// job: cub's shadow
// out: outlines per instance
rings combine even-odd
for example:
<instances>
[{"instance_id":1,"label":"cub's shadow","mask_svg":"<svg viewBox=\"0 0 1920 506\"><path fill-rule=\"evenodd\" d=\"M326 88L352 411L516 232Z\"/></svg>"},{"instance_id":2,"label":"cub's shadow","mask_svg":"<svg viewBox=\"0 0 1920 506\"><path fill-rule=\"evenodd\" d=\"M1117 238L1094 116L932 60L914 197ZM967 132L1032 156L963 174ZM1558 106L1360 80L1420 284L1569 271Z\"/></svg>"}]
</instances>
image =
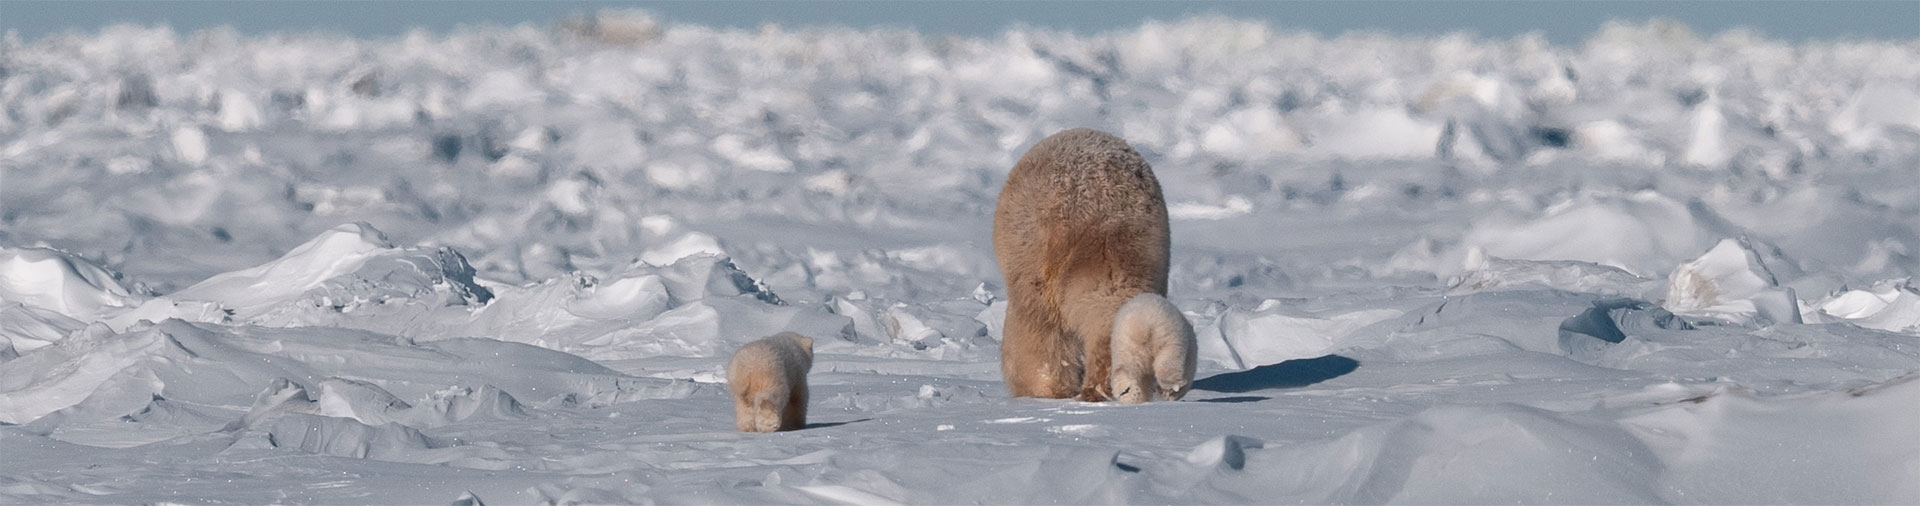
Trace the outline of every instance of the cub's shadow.
<instances>
[{"instance_id":1,"label":"cub's shadow","mask_svg":"<svg viewBox=\"0 0 1920 506\"><path fill-rule=\"evenodd\" d=\"M1248 370L1218 374L1195 381L1191 387L1195 390L1204 390L1223 393L1242 393L1270 389L1295 388L1311 385L1347 374L1357 369L1360 364L1353 359L1337 355L1329 355L1315 358L1290 360L1275 364L1260 366Z\"/></svg>"}]
</instances>

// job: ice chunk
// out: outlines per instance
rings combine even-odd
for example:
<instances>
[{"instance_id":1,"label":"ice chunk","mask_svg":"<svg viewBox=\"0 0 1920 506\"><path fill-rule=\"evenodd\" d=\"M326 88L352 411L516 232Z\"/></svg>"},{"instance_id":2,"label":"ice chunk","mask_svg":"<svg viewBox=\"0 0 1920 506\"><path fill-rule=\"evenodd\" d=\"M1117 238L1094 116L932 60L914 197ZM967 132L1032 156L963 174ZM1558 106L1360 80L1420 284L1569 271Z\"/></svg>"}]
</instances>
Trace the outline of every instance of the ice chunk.
<instances>
[{"instance_id":1,"label":"ice chunk","mask_svg":"<svg viewBox=\"0 0 1920 506\"><path fill-rule=\"evenodd\" d=\"M171 135L171 142L176 159L189 166L200 166L208 160L210 151L209 139L204 131L198 127L189 125L176 128Z\"/></svg>"},{"instance_id":2,"label":"ice chunk","mask_svg":"<svg viewBox=\"0 0 1920 506\"><path fill-rule=\"evenodd\" d=\"M1724 239L1700 257L1677 267L1669 279L1669 286L1663 306L1677 314L1718 319L1731 322L1765 325L1775 323L1801 323L1800 313L1791 289L1779 288L1774 276L1761 261L1757 253L1741 240Z\"/></svg>"},{"instance_id":3,"label":"ice chunk","mask_svg":"<svg viewBox=\"0 0 1920 506\"><path fill-rule=\"evenodd\" d=\"M236 132L253 130L259 128L262 124L262 114L257 104L242 91L233 89L222 90L219 97L218 123L221 129L230 132Z\"/></svg>"},{"instance_id":4,"label":"ice chunk","mask_svg":"<svg viewBox=\"0 0 1920 506\"><path fill-rule=\"evenodd\" d=\"M1263 443L1256 439L1234 435L1227 435L1213 438L1197 446L1188 453L1185 460L1190 464L1201 467L1240 470L1245 467L1248 449L1258 449L1263 447Z\"/></svg>"}]
</instances>

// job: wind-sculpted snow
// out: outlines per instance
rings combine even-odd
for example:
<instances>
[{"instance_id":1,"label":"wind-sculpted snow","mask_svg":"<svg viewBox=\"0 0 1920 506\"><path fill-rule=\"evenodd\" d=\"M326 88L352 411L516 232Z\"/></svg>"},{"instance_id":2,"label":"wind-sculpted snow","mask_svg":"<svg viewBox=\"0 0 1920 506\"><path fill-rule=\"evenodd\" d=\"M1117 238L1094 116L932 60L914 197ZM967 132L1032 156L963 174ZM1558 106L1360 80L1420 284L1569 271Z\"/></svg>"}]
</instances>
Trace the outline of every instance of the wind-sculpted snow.
<instances>
[{"instance_id":1,"label":"wind-sculpted snow","mask_svg":"<svg viewBox=\"0 0 1920 506\"><path fill-rule=\"evenodd\" d=\"M62 251L39 248L0 248L0 303L41 309L82 319L93 319L139 303L145 298L136 291L122 285L115 274L83 258Z\"/></svg>"},{"instance_id":2,"label":"wind-sculpted snow","mask_svg":"<svg viewBox=\"0 0 1920 506\"><path fill-rule=\"evenodd\" d=\"M1671 22L1613 23L1577 47L1466 36L1304 35L1257 23L1203 17L1090 35L1020 27L987 39L836 29L730 31L609 12L551 27L477 27L383 39L118 27L0 45L0 503L45 503L1569 503L1914 503L1920 370L1919 189L1910 183L1920 146L1920 46L1914 41L1780 42L1742 31L1701 36ZM989 239L994 200L1014 159L1041 136L1080 125L1116 133L1141 152L1166 188L1173 240L1169 297L1195 327L1200 371L1184 401L1127 405L1007 398L998 356L1007 304ZM815 338L808 428L755 436L734 431L723 362L741 344L785 330Z\"/></svg>"},{"instance_id":3,"label":"wind-sculpted snow","mask_svg":"<svg viewBox=\"0 0 1920 506\"><path fill-rule=\"evenodd\" d=\"M188 34L132 26L6 43L0 126L8 233L93 255L166 291L278 256L321 230L358 219L428 244L457 247L484 277L535 282L578 269L613 271L637 258L661 265L693 251L724 252L771 274L808 246L846 259L865 247L799 244L752 224L778 219L817 233L948 224L977 231L985 221L952 219L986 209L1019 148L1063 127L1087 125L1114 131L1150 155L1183 219L1260 218L1306 210L1376 214L1402 207L1435 210L1454 226L1414 234L1393 248L1427 238L1453 256L1417 268L1448 275L1469 246L1506 258L1594 261L1649 275L1728 236L1750 234L1869 281L1908 274L1920 237L1883 208L1912 210L1920 201L1897 186L1918 156L1920 58L1912 41L1785 44L1739 31L1703 37L1667 22L1610 25L1581 47L1554 47L1536 37L1496 40L1351 35L1326 39L1247 22L1200 18L1090 36L1024 28L986 39L934 37L903 31L802 30L725 31L610 14L649 27L615 45L573 29L480 28L371 41L316 34L247 37L221 30ZM818 293L853 289L818 266L774 288ZM961 256L950 263L978 276L991 258ZM1607 232L1573 235L1568 223L1597 221ZM920 238L885 247L904 250L938 244ZM879 269L922 266L890 258Z\"/></svg>"},{"instance_id":4,"label":"wind-sculpted snow","mask_svg":"<svg viewBox=\"0 0 1920 506\"><path fill-rule=\"evenodd\" d=\"M415 421L426 413L394 414L388 411L412 398L428 404L414 409L473 412L472 405L504 402L518 405L519 399L542 404L601 405L638 398L684 396L701 388L689 383L632 378L576 356L490 339L453 339L416 344L404 338L322 327L290 329L214 326L169 320L119 333L97 323L50 346L9 362L0 373L0 423L25 424L53 416L60 419L40 426L107 421L134 414L162 402L205 409L246 410L258 392L272 383L307 402L307 391L318 391L316 413L352 418L377 425L391 421ZM467 401L449 401L449 391L474 398Z\"/></svg>"}]
</instances>

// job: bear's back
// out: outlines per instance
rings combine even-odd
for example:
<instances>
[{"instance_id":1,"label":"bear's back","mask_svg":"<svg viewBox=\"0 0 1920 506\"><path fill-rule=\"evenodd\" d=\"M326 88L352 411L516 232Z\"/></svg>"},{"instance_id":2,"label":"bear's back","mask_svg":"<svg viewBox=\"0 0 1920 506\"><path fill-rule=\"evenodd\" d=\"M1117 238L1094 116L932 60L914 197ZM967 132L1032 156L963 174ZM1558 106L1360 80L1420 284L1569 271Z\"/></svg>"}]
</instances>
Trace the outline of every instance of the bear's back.
<instances>
[{"instance_id":1,"label":"bear's back","mask_svg":"<svg viewBox=\"0 0 1920 506\"><path fill-rule=\"evenodd\" d=\"M750 387L752 383L780 378L790 385L798 384L803 385L812 361L812 339L792 332L784 332L747 343L739 349L729 363L729 383L738 383L743 388Z\"/></svg>"},{"instance_id":2,"label":"bear's back","mask_svg":"<svg viewBox=\"0 0 1920 506\"><path fill-rule=\"evenodd\" d=\"M1146 161L1122 139L1097 130L1078 128L1060 132L1041 140L1020 159L1010 173L1007 188L1015 192L1015 203L1040 211L1037 218L1071 228L1098 227L1111 222L1133 223L1145 220L1165 221L1165 207L1161 189ZM1010 202L1003 194L1003 206Z\"/></svg>"}]
</instances>

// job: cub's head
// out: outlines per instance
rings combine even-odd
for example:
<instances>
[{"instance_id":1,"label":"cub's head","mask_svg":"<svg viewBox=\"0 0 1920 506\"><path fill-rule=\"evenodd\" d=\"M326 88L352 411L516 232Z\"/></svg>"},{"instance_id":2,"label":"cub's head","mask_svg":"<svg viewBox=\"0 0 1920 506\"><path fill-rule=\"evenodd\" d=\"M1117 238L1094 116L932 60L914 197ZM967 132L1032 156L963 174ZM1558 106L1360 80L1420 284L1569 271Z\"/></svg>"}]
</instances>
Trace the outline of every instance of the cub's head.
<instances>
[{"instance_id":1,"label":"cub's head","mask_svg":"<svg viewBox=\"0 0 1920 506\"><path fill-rule=\"evenodd\" d=\"M1157 386L1152 384L1151 379L1146 377L1138 370L1120 371L1116 370L1110 378L1110 385L1114 400L1126 404L1135 404L1147 402L1153 399Z\"/></svg>"}]
</instances>

